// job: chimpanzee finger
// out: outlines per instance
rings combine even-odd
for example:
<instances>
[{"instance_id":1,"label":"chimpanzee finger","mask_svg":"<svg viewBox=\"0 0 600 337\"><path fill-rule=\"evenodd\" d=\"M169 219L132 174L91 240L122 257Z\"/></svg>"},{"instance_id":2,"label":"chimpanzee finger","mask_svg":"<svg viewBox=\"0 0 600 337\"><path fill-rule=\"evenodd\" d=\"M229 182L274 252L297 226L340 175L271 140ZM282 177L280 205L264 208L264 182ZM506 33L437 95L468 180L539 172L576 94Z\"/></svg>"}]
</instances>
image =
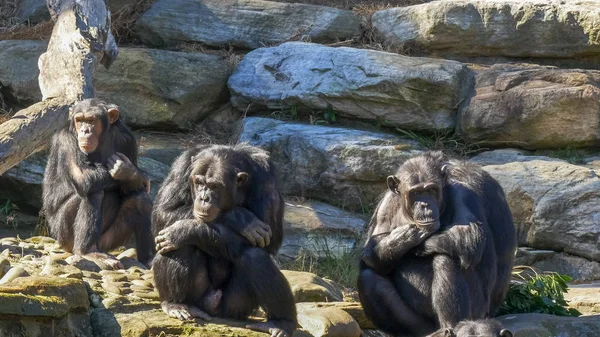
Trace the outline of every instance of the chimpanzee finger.
<instances>
[{"instance_id":1,"label":"chimpanzee finger","mask_svg":"<svg viewBox=\"0 0 600 337\"><path fill-rule=\"evenodd\" d=\"M253 234L256 241L259 247L264 248L265 246L265 241L263 237L257 232L254 232Z\"/></svg>"},{"instance_id":2,"label":"chimpanzee finger","mask_svg":"<svg viewBox=\"0 0 600 337\"><path fill-rule=\"evenodd\" d=\"M125 155L123 153L117 152L116 153L116 154L119 158L125 162L130 162L129 158Z\"/></svg>"},{"instance_id":3,"label":"chimpanzee finger","mask_svg":"<svg viewBox=\"0 0 600 337\"><path fill-rule=\"evenodd\" d=\"M270 242L270 239L271 235L268 231L261 229L263 228L258 228L257 231L258 234L263 238L265 242L265 246L268 246Z\"/></svg>"},{"instance_id":4,"label":"chimpanzee finger","mask_svg":"<svg viewBox=\"0 0 600 337\"><path fill-rule=\"evenodd\" d=\"M241 234L254 246L258 245L257 244L255 237L254 237L252 232L245 232Z\"/></svg>"}]
</instances>

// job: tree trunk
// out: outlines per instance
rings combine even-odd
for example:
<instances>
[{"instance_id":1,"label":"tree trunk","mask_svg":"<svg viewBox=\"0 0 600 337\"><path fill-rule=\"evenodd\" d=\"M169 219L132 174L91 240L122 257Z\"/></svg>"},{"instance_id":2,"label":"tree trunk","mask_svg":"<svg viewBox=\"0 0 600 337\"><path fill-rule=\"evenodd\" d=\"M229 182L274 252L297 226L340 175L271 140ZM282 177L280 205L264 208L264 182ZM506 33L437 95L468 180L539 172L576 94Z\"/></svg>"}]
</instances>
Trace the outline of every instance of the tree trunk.
<instances>
[{"instance_id":1,"label":"tree trunk","mask_svg":"<svg viewBox=\"0 0 600 337\"><path fill-rule=\"evenodd\" d=\"M0 125L0 174L2 174L34 152L48 144L53 134L67 125L69 108L75 103L83 99L94 97L93 73L98 55L102 64L108 68L117 55L118 49L110 31L110 13L107 9L104 0L47 0L49 9L56 21L47 51L39 57L38 64L40 69L39 84L44 100L18 112L9 120Z\"/></svg>"}]
</instances>

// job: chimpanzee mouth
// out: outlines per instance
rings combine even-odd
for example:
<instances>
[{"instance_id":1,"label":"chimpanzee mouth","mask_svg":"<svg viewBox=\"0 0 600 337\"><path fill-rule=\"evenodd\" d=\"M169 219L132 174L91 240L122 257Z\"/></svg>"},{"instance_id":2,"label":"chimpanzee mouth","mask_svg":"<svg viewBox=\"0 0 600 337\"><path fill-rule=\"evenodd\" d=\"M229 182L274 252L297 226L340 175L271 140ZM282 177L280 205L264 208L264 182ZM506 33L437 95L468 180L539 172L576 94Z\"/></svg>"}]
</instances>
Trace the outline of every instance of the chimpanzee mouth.
<instances>
[{"instance_id":1,"label":"chimpanzee mouth","mask_svg":"<svg viewBox=\"0 0 600 337\"><path fill-rule=\"evenodd\" d=\"M436 225L437 224L437 220L433 219L428 219L424 220L416 221L419 226L427 227Z\"/></svg>"}]
</instances>

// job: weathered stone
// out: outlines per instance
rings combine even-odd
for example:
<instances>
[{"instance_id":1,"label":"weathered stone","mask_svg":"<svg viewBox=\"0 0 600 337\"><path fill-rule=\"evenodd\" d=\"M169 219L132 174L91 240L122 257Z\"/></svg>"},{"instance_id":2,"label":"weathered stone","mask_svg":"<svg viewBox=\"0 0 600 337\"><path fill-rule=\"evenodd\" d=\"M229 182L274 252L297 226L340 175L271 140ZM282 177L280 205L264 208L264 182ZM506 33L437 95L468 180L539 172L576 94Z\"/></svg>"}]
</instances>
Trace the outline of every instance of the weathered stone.
<instances>
[{"instance_id":1,"label":"weathered stone","mask_svg":"<svg viewBox=\"0 0 600 337\"><path fill-rule=\"evenodd\" d=\"M313 337L357 337L361 335L361 331L359 325L349 314L342 310L334 307L318 308L307 306L301 306L297 306L298 316L298 322L304 330L308 331Z\"/></svg>"},{"instance_id":2,"label":"weathered stone","mask_svg":"<svg viewBox=\"0 0 600 337\"><path fill-rule=\"evenodd\" d=\"M130 313L140 311L153 310L160 306L160 303L157 301L149 301L129 296L128 297L120 296L115 297L108 297L102 301L103 306L107 309L109 309L113 312L126 313Z\"/></svg>"},{"instance_id":3,"label":"weathered stone","mask_svg":"<svg viewBox=\"0 0 600 337\"><path fill-rule=\"evenodd\" d=\"M181 134L169 134L154 132L143 131L138 131L133 134L137 137L139 156L152 159L170 167L175 158L185 149Z\"/></svg>"},{"instance_id":4,"label":"weathered stone","mask_svg":"<svg viewBox=\"0 0 600 337\"><path fill-rule=\"evenodd\" d=\"M30 24L36 24L45 21L50 20L50 14L46 5L46 1L42 0L21 0L16 3L18 3L16 15L20 20L20 21L27 22Z\"/></svg>"},{"instance_id":5,"label":"weathered stone","mask_svg":"<svg viewBox=\"0 0 600 337\"><path fill-rule=\"evenodd\" d=\"M71 311L86 311L89 306L87 291L81 280L53 277L20 277L17 282L14 282L0 286L0 315L11 315L53 317L62 317Z\"/></svg>"},{"instance_id":6,"label":"weathered stone","mask_svg":"<svg viewBox=\"0 0 600 337\"><path fill-rule=\"evenodd\" d=\"M127 276L124 274L118 273L114 273L116 274L108 274L104 276L104 279L108 282L123 282L128 280Z\"/></svg>"},{"instance_id":7,"label":"weathered stone","mask_svg":"<svg viewBox=\"0 0 600 337\"><path fill-rule=\"evenodd\" d=\"M329 308L334 308L342 310L350 315L357 322L361 329L377 329L374 325L366 316L362 307L360 303L356 302L318 302L314 303L307 302L303 303L297 303L296 307L297 307L299 312L301 308L310 308L314 309Z\"/></svg>"},{"instance_id":8,"label":"weathered stone","mask_svg":"<svg viewBox=\"0 0 600 337\"><path fill-rule=\"evenodd\" d=\"M3 277L10 267L11 266L10 261L3 257L0 257L0 279Z\"/></svg>"},{"instance_id":9,"label":"weathered stone","mask_svg":"<svg viewBox=\"0 0 600 337\"><path fill-rule=\"evenodd\" d=\"M228 84L232 96L231 101L234 106L243 111L295 109L299 111L330 110L342 116L372 121L385 125L408 129L432 131L454 127L456 113L471 94L473 83L473 73L464 65L457 62L438 59L408 57L396 54L370 50L343 47L337 48L308 43L290 42L277 47L257 49L246 55L229 79Z\"/></svg>"},{"instance_id":10,"label":"weathered stone","mask_svg":"<svg viewBox=\"0 0 600 337\"><path fill-rule=\"evenodd\" d=\"M142 280L134 280L130 282L132 283L130 284L134 285L138 285L137 286L153 288L153 284L150 282Z\"/></svg>"},{"instance_id":11,"label":"weathered stone","mask_svg":"<svg viewBox=\"0 0 600 337\"><path fill-rule=\"evenodd\" d=\"M234 1L230 0L205 0L201 2L190 0L159 0L136 22L135 31L145 44L157 46L173 45L185 42L198 42L215 47L232 46L251 49L281 43L295 39L309 39L315 42L334 42L360 36L360 19L350 11L321 6L253 0Z\"/></svg>"},{"instance_id":12,"label":"weathered stone","mask_svg":"<svg viewBox=\"0 0 600 337\"><path fill-rule=\"evenodd\" d=\"M284 221L284 241L278 254L290 257L295 257L301 249L312 253L312 255L321 257L330 254L334 256L339 256L354 249L358 241L364 233L367 219L358 215L317 201L297 202L288 199L285 204Z\"/></svg>"},{"instance_id":13,"label":"weathered stone","mask_svg":"<svg viewBox=\"0 0 600 337\"><path fill-rule=\"evenodd\" d=\"M19 277L29 276L29 274L26 270L21 267L16 266L18 267L13 267L9 269L6 273L0 280L0 285L10 284L13 280Z\"/></svg>"},{"instance_id":14,"label":"weathered stone","mask_svg":"<svg viewBox=\"0 0 600 337\"><path fill-rule=\"evenodd\" d=\"M568 58L600 54L600 42L598 38L600 10L596 1L590 0L563 1L557 0L524 0L514 1L492 0L452 0L430 2L420 5L389 9L377 12L372 17L372 23L375 30L388 44L417 46L437 55L494 56Z\"/></svg>"},{"instance_id":15,"label":"weathered stone","mask_svg":"<svg viewBox=\"0 0 600 337\"><path fill-rule=\"evenodd\" d=\"M600 137L600 71L592 70L572 70L533 66L517 66L509 64L498 64L479 72L476 77L476 94L471 100L467 108L460 114L457 129L467 140L485 146L514 146L533 149L559 148L570 146L589 146L598 144Z\"/></svg>"},{"instance_id":16,"label":"weathered stone","mask_svg":"<svg viewBox=\"0 0 600 337\"><path fill-rule=\"evenodd\" d=\"M278 176L286 179L280 179L282 192L286 194L313 198L358 211L364 210L374 203L382 192L386 190L385 179L389 174L394 172L407 159L420 152L422 147L415 142L388 134L329 127L287 123L271 119L251 117L245 119L239 142L245 142L268 150L278 172Z\"/></svg>"},{"instance_id":17,"label":"weathered stone","mask_svg":"<svg viewBox=\"0 0 600 337\"><path fill-rule=\"evenodd\" d=\"M565 295L565 299L569 303L569 307L574 308L585 314L600 314L600 283L592 283L590 284L586 284L570 285L568 291Z\"/></svg>"},{"instance_id":18,"label":"weathered stone","mask_svg":"<svg viewBox=\"0 0 600 337\"><path fill-rule=\"evenodd\" d=\"M557 336L564 337L591 337L600 336L600 315L573 317L564 317L545 314L520 314L516 315L510 315L502 316L498 318L505 327L513 332L515 337L553 337Z\"/></svg>"},{"instance_id":19,"label":"weathered stone","mask_svg":"<svg viewBox=\"0 0 600 337\"><path fill-rule=\"evenodd\" d=\"M561 162L567 162L559 159L546 157L547 156L532 155L527 151L519 149L513 149L509 148L507 149L499 149L490 151L486 151L481 153L470 159L472 161L482 166L489 165L500 165L515 162L526 162L536 160L549 160Z\"/></svg>"},{"instance_id":20,"label":"weathered stone","mask_svg":"<svg viewBox=\"0 0 600 337\"><path fill-rule=\"evenodd\" d=\"M229 65L220 56L198 53L190 53L138 48L120 48L118 57L108 71L98 66L94 75L94 83L97 97L118 105L121 110L121 116L128 125L134 127L165 127L186 129L224 103L227 99L226 81L230 73ZM37 59L46 49L46 41L14 41L0 41L0 81L12 98L24 104L29 104L41 100L38 77Z\"/></svg>"},{"instance_id":21,"label":"weathered stone","mask_svg":"<svg viewBox=\"0 0 600 337\"><path fill-rule=\"evenodd\" d=\"M600 262L600 247L597 242L600 231L600 179L594 170L547 158L547 160L537 160L485 166L483 168L499 181L507 197L519 235L519 243L539 249L549 249L563 252Z\"/></svg>"},{"instance_id":22,"label":"weathered stone","mask_svg":"<svg viewBox=\"0 0 600 337\"><path fill-rule=\"evenodd\" d=\"M549 258L545 259L541 259L530 265L544 271L550 271L568 275L578 282L585 281L600 280L600 262L590 260L585 258L564 253L555 253Z\"/></svg>"},{"instance_id":23,"label":"weathered stone","mask_svg":"<svg viewBox=\"0 0 600 337\"><path fill-rule=\"evenodd\" d=\"M283 275L285 276L293 292L296 303L303 302L323 302L340 301L343 299L343 295L340 289L331 281L327 281L312 273L286 270L282 270Z\"/></svg>"},{"instance_id":24,"label":"weathered stone","mask_svg":"<svg viewBox=\"0 0 600 337\"><path fill-rule=\"evenodd\" d=\"M75 267L70 265L67 265L66 262L52 258L45 258L46 262L40 274L42 276L59 276L69 278L82 279L83 275L82 271Z\"/></svg>"}]
</instances>

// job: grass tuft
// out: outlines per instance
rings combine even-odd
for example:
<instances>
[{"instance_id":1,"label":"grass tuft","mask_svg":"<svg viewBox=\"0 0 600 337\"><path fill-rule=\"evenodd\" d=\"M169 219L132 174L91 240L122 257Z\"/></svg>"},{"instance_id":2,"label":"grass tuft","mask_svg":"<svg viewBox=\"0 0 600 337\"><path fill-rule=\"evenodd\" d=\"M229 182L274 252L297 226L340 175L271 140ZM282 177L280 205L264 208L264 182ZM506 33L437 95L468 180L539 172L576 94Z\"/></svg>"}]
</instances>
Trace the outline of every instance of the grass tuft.
<instances>
[{"instance_id":1,"label":"grass tuft","mask_svg":"<svg viewBox=\"0 0 600 337\"><path fill-rule=\"evenodd\" d=\"M111 13L111 26L113 35L118 45L134 45L141 44L135 37L133 30L135 23L143 13L149 9L153 5L156 0L141 0L132 5L128 5L123 7L114 13Z\"/></svg>"},{"instance_id":2,"label":"grass tuft","mask_svg":"<svg viewBox=\"0 0 600 337\"><path fill-rule=\"evenodd\" d=\"M454 130L440 130L430 134L418 134L412 131L398 128L396 130L403 135L417 142L427 149L430 150L441 150L449 154L459 158L466 158L487 149L481 148L478 143L466 141L456 134Z\"/></svg>"}]
</instances>

